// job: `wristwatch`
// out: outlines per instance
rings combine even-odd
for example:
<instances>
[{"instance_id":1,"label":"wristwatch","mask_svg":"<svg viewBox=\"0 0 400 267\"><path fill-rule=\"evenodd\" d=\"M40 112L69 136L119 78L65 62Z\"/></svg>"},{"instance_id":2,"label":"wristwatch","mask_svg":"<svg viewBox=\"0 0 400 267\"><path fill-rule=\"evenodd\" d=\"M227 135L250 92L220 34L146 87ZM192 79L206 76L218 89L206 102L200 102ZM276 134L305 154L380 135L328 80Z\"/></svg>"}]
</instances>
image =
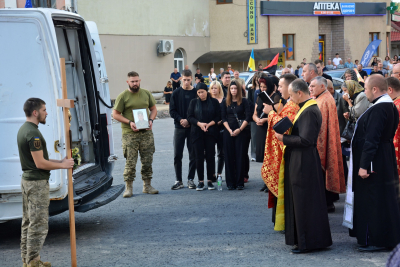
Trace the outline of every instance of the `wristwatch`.
<instances>
[{"instance_id":1,"label":"wristwatch","mask_svg":"<svg viewBox=\"0 0 400 267\"><path fill-rule=\"evenodd\" d=\"M153 119L149 119L150 122L151 120L152 124L154 122Z\"/></svg>"}]
</instances>

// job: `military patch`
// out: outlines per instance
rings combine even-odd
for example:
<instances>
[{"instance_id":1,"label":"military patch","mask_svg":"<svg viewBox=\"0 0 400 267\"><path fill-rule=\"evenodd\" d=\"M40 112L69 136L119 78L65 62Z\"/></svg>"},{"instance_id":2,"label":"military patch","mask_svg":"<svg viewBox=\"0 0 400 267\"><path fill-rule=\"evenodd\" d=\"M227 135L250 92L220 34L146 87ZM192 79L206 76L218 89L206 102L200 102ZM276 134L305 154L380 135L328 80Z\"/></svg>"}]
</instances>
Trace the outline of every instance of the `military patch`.
<instances>
[{"instance_id":1,"label":"military patch","mask_svg":"<svg viewBox=\"0 0 400 267\"><path fill-rule=\"evenodd\" d=\"M34 146L36 149L40 149L41 147L41 142L39 137L35 137L34 142Z\"/></svg>"}]
</instances>

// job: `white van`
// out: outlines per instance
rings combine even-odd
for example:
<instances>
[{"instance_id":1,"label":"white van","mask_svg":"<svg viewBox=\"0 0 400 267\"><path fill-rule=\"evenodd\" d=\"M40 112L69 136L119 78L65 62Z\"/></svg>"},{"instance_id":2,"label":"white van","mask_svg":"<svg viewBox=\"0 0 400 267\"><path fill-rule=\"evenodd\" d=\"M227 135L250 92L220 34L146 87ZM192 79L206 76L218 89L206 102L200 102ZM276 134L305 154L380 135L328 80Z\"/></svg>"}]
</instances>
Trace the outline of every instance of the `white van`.
<instances>
[{"instance_id":1,"label":"white van","mask_svg":"<svg viewBox=\"0 0 400 267\"><path fill-rule=\"evenodd\" d=\"M75 211L84 212L105 205L119 196L124 189L123 185L112 186L113 181L112 172L115 160L112 129L110 98L104 61L96 25L90 22L93 37L83 18L76 14L59 10L42 8L30 9L0 9L0 16L0 218L0 222L22 218L21 169L16 138L19 128L26 121L22 106L29 97L37 97L45 100L48 116L45 125L39 125L39 129L45 138L50 158L61 159L66 157L62 109L56 105L56 99L62 97L59 58L65 58L67 79L68 99L75 99L75 108L71 109L71 137L72 147L78 147L82 160L81 165L73 172L74 192L68 192L66 170L51 170L50 183L50 215L55 215L68 210L67 193L74 194Z\"/></svg>"}]
</instances>

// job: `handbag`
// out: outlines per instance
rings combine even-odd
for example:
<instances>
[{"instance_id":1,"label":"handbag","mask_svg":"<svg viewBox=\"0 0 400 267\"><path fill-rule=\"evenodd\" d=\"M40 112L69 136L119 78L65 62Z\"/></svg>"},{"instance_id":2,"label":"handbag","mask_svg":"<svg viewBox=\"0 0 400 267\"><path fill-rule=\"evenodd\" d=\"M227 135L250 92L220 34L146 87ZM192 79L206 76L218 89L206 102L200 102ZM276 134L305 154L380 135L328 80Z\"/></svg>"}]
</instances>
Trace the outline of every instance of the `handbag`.
<instances>
[{"instance_id":1,"label":"handbag","mask_svg":"<svg viewBox=\"0 0 400 267\"><path fill-rule=\"evenodd\" d=\"M240 129L242 125L244 120L240 120L238 117L236 110L236 109L231 106L231 108L238 123ZM248 129L249 125L249 124L244 128L247 129Z\"/></svg>"},{"instance_id":2,"label":"handbag","mask_svg":"<svg viewBox=\"0 0 400 267\"><path fill-rule=\"evenodd\" d=\"M341 135L341 137L347 140L351 140L354 134L356 122L355 120L350 119L347 123L344 130L343 131ZM351 113L353 110L354 109L351 109Z\"/></svg>"}]
</instances>

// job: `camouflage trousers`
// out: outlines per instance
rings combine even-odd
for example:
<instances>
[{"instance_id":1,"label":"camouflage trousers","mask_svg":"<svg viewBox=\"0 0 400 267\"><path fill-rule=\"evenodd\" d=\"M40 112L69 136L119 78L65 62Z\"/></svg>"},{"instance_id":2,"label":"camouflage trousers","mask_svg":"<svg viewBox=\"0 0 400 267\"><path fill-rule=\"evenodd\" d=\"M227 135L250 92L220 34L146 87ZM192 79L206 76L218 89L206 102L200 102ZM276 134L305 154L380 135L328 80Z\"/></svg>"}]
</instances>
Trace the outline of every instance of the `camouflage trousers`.
<instances>
[{"instance_id":1,"label":"camouflage trousers","mask_svg":"<svg viewBox=\"0 0 400 267\"><path fill-rule=\"evenodd\" d=\"M28 264L30 261L39 256L42 247L48 232L49 202L50 204L49 195L49 184L48 180L29 181L22 179L21 188L22 188L23 206L23 214L21 230L21 256L23 261Z\"/></svg>"},{"instance_id":2,"label":"camouflage trousers","mask_svg":"<svg viewBox=\"0 0 400 267\"><path fill-rule=\"evenodd\" d=\"M136 177L136 167L139 153L141 161L141 172L142 180L152 179L153 172L152 169L153 155L155 151L153 132L149 130L143 130L130 134L126 134L122 135L122 141L123 153L126 160L125 168L123 173L124 181L134 181Z\"/></svg>"}]
</instances>

